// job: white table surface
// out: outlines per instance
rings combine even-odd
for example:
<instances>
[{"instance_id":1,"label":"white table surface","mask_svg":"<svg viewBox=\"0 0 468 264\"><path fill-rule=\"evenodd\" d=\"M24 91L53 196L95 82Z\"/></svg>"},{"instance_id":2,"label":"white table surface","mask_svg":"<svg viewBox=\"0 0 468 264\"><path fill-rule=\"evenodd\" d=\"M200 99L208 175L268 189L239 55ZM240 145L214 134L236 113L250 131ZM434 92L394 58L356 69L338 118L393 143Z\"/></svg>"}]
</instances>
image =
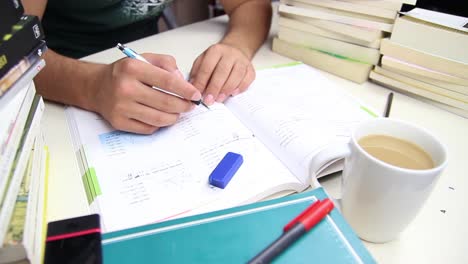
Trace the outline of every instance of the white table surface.
<instances>
[{"instance_id":1,"label":"white table surface","mask_svg":"<svg viewBox=\"0 0 468 264\"><path fill-rule=\"evenodd\" d=\"M466 170L464 166L468 166L468 120L462 118L399 93L395 93L391 117L408 121L428 129L448 147L449 164L422 210L398 240L383 244L364 243L379 263L468 263L468 183ZM49 221L82 215L89 213L74 153L72 149L71 139L66 122L63 105L47 102L42 124L45 139L50 151L50 167L47 217ZM226 16L182 27L128 44L138 52L149 52L169 54L175 57L182 72L189 72L194 59L210 45L216 43L222 36L227 23ZM323 74L333 82L342 87L374 109L383 111L387 95L390 90L370 82L360 85L348 81L324 72ZM254 58L253 63L257 69L292 61L271 51L272 38L276 33L276 21L274 19L270 37ZM118 49L110 49L85 58L89 61L109 63L124 56ZM339 193L339 174L322 180L322 184L333 194Z\"/></svg>"}]
</instances>

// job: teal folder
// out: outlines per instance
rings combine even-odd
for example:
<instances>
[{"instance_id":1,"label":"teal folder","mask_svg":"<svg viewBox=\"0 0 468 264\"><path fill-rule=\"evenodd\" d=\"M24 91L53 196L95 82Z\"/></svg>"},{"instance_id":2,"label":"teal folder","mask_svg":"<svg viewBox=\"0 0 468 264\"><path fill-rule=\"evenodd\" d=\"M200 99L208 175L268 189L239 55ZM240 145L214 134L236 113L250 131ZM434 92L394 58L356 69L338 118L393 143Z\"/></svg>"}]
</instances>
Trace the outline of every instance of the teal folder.
<instances>
[{"instance_id":1,"label":"teal folder","mask_svg":"<svg viewBox=\"0 0 468 264\"><path fill-rule=\"evenodd\" d=\"M104 263L245 263L281 235L283 227L316 200L328 198L322 187L314 190L280 198L198 215L168 221L109 233L103 235L103 253ZM373 258L336 208L327 217L275 259L275 263L376 263Z\"/></svg>"}]
</instances>

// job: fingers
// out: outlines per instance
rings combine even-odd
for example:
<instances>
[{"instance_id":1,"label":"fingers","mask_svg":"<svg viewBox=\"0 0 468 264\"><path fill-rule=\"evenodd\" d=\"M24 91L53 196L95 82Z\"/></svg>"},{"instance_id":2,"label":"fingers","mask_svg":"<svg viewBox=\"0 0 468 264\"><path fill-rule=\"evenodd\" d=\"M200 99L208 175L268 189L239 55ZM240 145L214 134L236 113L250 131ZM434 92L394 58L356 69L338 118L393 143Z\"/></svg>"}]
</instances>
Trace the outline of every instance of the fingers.
<instances>
[{"instance_id":1,"label":"fingers","mask_svg":"<svg viewBox=\"0 0 468 264\"><path fill-rule=\"evenodd\" d=\"M212 104L215 100L218 101L218 95L223 98L218 102L222 102L226 97L226 93L230 92L225 89L224 85L229 77L234 66L235 60L231 56L227 58L222 58L217 64L208 83L207 88L204 92L204 96L205 100L208 104ZM221 88L223 90L221 93Z\"/></svg>"},{"instance_id":2,"label":"fingers","mask_svg":"<svg viewBox=\"0 0 468 264\"><path fill-rule=\"evenodd\" d=\"M191 74L191 82L197 89L203 93L205 103L212 105L214 101L221 102L225 101L230 95L236 95L246 90L255 78L255 71L248 58L238 49L228 45L222 44L217 44L212 46L196 59L192 67Z\"/></svg>"},{"instance_id":3,"label":"fingers","mask_svg":"<svg viewBox=\"0 0 468 264\"><path fill-rule=\"evenodd\" d=\"M170 95L165 92L154 89L146 84L151 84L161 87L168 91L177 94L186 98L191 97L197 99L201 98L200 92L194 87L176 74L168 72L166 69L170 70L176 69L175 62L170 56L155 56L149 55L149 59L162 59L158 64L163 66L165 69L140 61L133 59L123 59L105 67L103 71L101 80L95 88L96 92L95 96L99 98L96 102L100 102L96 109L105 119L109 121L114 128L135 133L150 134L154 132L159 128L171 125L175 123L180 113L187 112L195 106L191 102L178 96Z\"/></svg>"},{"instance_id":4,"label":"fingers","mask_svg":"<svg viewBox=\"0 0 468 264\"><path fill-rule=\"evenodd\" d=\"M228 97L226 96L232 95L235 90L239 85L245 77L247 72L247 66L246 66L241 63L236 63L233 68L229 76L216 100L218 102L224 102L224 100Z\"/></svg>"},{"instance_id":5,"label":"fingers","mask_svg":"<svg viewBox=\"0 0 468 264\"><path fill-rule=\"evenodd\" d=\"M193 84L195 78L195 74L197 73L202 62L204 57L204 54L201 54L194 62L192 66L192 68L189 77L189 81ZM203 92L205 88L206 87L200 87L194 86L201 92Z\"/></svg>"},{"instance_id":6,"label":"fingers","mask_svg":"<svg viewBox=\"0 0 468 264\"><path fill-rule=\"evenodd\" d=\"M159 127L152 126L145 123L139 121L126 118L122 118L122 121L119 122L118 125L110 123L116 129L133 133L142 134L152 134L157 131Z\"/></svg>"},{"instance_id":7,"label":"fingers","mask_svg":"<svg viewBox=\"0 0 468 264\"><path fill-rule=\"evenodd\" d=\"M176 114L190 111L195 105L191 102L180 98L175 96L170 95L147 86L140 83L136 83L135 88L131 96L135 98L136 101L144 105L158 110L163 112Z\"/></svg>"},{"instance_id":8,"label":"fingers","mask_svg":"<svg viewBox=\"0 0 468 264\"><path fill-rule=\"evenodd\" d=\"M255 71L252 65L248 65L250 66L247 66L246 74L237 87L233 92L232 95L235 96L247 90L251 83L255 80L255 75L256 77Z\"/></svg>"},{"instance_id":9,"label":"fingers","mask_svg":"<svg viewBox=\"0 0 468 264\"><path fill-rule=\"evenodd\" d=\"M193 74L191 80L192 84L200 91L204 91L205 98L204 98L206 102L210 101L206 96L208 95L205 90L211 77L221 58L222 53L218 50L220 49L213 46L208 49L204 55L196 60L200 62L195 64L196 69L192 69ZM212 101L215 99L211 97Z\"/></svg>"},{"instance_id":10,"label":"fingers","mask_svg":"<svg viewBox=\"0 0 468 264\"><path fill-rule=\"evenodd\" d=\"M136 133L145 134L149 134L153 133L160 128L168 126L173 124L177 121L179 114L166 113L158 110L135 102L130 103L114 105L113 111L107 112L109 115L105 117L115 129Z\"/></svg>"},{"instance_id":11,"label":"fingers","mask_svg":"<svg viewBox=\"0 0 468 264\"><path fill-rule=\"evenodd\" d=\"M110 65L106 73L108 78L104 78L97 89L99 97L105 98L98 111L117 129L138 133L149 134L155 132L158 128L172 125L177 121L179 114L193 109L194 105L188 100L200 100L202 91L205 95L205 102L211 104L215 101L222 102L230 95L235 95L246 90L255 77L255 72L249 60L237 49L224 45L215 45L197 58L193 65L191 73L193 84L189 83L181 77L174 58L166 55L150 54L142 54L149 63L129 58L120 60ZM154 89L150 86L160 87L163 91ZM166 91L174 95L167 94Z\"/></svg>"},{"instance_id":12,"label":"fingers","mask_svg":"<svg viewBox=\"0 0 468 264\"><path fill-rule=\"evenodd\" d=\"M167 70L165 71L173 72L177 70L179 70L178 69L175 58L171 56L167 55L150 53L144 53L140 55L143 57L149 62L153 65L161 68Z\"/></svg>"},{"instance_id":13,"label":"fingers","mask_svg":"<svg viewBox=\"0 0 468 264\"><path fill-rule=\"evenodd\" d=\"M173 72L163 69L147 63L132 59L123 59L120 67L120 71L125 73L145 84L149 86L155 86L177 95L188 100L201 100L201 93L191 84ZM171 70L177 69L171 64L170 58L167 63L163 63L165 67ZM153 59L156 57L150 57Z\"/></svg>"},{"instance_id":14,"label":"fingers","mask_svg":"<svg viewBox=\"0 0 468 264\"><path fill-rule=\"evenodd\" d=\"M128 113L127 117L141 122L154 127L165 127L173 124L177 121L179 114L174 114L165 112L143 105L136 103L130 107L132 108Z\"/></svg>"},{"instance_id":15,"label":"fingers","mask_svg":"<svg viewBox=\"0 0 468 264\"><path fill-rule=\"evenodd\" d=\"M145 53L141 55L146 59L146 60L152 64L165 70L171 73L173 73L177 74L179 78L184 78L184 76L180 70L178 69L175 58L171 56L167 55L150 53Z\"/></svg>"}]
</instances>

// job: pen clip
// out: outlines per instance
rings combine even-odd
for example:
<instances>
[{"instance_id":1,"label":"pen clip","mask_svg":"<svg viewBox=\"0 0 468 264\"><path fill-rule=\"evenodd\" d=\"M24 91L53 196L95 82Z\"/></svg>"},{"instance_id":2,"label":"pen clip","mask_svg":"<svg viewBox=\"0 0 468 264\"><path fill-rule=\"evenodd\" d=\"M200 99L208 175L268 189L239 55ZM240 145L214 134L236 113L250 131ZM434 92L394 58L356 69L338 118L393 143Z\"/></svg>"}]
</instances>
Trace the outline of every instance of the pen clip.
<instances>
[{"instance_id":1,"label":"pen clip","mask_svg":"<svg viewBox=\"0 0 468 264\"><path fill-rule=\"evenodd\" d=\"M318 207L321 202L322 201L318 200L308 207L297 216L291 221L286 225L284 226L283 231L284 232L286 232L290 229L297 223L305 216L310 212L314 210Z\"/></svg>"},{"instance_id":2,"label":"pen clip","mask_svg":"<svg viewBox=\"0 0 468 264\"><path fill-rule=\"evenodd\" d=\"M333 210L334 206L333 202L328 198L327 198L323 200L322 200L318 206L313 210L309 210L307 214L303 216L304 217L298 220L304 225L304 226L307 231L314 227L317 224L331 211Z\"/></svg>"}]
</instances>

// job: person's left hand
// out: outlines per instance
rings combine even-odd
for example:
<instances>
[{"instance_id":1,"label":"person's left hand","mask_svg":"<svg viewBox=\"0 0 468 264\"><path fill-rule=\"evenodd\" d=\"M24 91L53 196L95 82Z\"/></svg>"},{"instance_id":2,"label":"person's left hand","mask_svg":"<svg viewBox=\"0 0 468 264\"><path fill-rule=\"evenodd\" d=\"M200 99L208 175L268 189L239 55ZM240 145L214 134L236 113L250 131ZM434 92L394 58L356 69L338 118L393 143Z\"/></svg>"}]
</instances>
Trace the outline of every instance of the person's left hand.
<instances>
[{"instance_id":1,"label":"person's left hand","mask_svg":"<svg viewBox=\"0 0 468 264\"><path fill-rule=\"evenodd\" d=\"M205 104L211 105L215 102L224 102L230 95L234 96L246 90L255 78L255 71L248 57L240 50L230 45L218 43L211 46L199 56L198 56L193 65L190 75L190 81L203 95Z\"/></svg>"}]
</instances>

